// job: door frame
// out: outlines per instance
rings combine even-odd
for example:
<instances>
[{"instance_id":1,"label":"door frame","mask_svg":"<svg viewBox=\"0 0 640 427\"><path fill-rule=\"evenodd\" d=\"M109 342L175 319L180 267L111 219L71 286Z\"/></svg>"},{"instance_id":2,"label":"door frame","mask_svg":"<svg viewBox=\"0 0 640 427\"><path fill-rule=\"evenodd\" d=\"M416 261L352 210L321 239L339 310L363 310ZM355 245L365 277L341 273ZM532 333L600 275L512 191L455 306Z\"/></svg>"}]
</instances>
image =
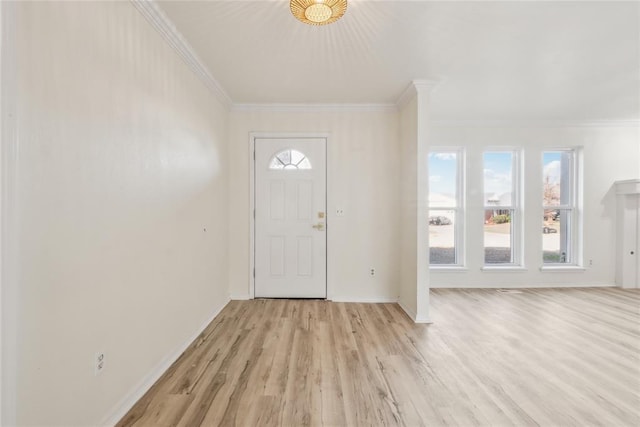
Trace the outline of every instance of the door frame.
<instances>
[{"instance_id":1,"label":"door frame","mask_svg":"<svg viewBox=\"0 0 640 427\"><path fill-rule=\"evenodd\" d=\"M325 149L327 154L329 151L330 133L326 132L309 132L305 133L291 132L249 132L249 185L250 189L249 194L249 226L250 230L249 255L249 269L248 273L249 281L249 299L255 299L255 237L256 233L255 222L255 198L256 194L255 171L255 149L256 139L316 139L320 138L325 139ZM329 283L329 215L328 203L329 197L329 160L328 155L325 155L325 208L326 212L325 217L326 231L325 235L326 243L326 299L330 300L332 295Z\"/></svg>"}]
</instances>

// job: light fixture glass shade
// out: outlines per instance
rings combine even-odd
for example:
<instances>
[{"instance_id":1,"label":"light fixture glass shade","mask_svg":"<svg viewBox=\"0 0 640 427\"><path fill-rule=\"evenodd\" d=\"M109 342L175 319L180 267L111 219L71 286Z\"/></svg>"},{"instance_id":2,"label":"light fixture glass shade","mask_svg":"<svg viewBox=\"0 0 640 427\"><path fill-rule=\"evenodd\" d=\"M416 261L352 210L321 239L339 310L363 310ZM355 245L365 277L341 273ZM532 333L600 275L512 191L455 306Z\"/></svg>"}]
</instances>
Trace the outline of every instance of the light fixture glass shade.
<instances>
[{"instance_id":1,"label":"light fixture glass shade","mask_svg":"<svg viewBox=\"0 0 640 427\"><path fill-rule=\"evenodd\" d=\"M336 21L345 14L347 6L347 0L290 0L290 10L295 17L302 22L312 25L325 25Z\"/></svg>"}]
</instances>

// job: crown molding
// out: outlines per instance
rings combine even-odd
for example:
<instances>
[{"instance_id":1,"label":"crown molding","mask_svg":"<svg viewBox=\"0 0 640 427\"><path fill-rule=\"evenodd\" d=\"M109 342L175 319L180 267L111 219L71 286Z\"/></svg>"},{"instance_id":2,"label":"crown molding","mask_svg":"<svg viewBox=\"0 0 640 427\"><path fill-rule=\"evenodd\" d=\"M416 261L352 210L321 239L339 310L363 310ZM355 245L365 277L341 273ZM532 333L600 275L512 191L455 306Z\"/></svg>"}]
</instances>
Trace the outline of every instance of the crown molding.
<instances>
[{"instance_id":1,"label":"crown molding","mask_svg":"<svg viewBox=\"0 0 640 427\"><path fill-rule=\"evenodd\" d=\"M232 111L237 112L279 112L306 113L310 112L314 113L319 112L397 112L396 104L356 104L358 103L350 104L320 104L308 103L310 104L297 103L285 104L287 103L241 104L232 105Z\"/></svg>"},{"instance_id":2,"label":"crown molding","mask_svg":"<svg viewBox=\"0 0 640 427\"><path fill-rule=\"evenodd\" d=\"M432 80L418 79L411 82L417 92L431 92L443 81L439 80Z\"/></svg>"},{"instance_id":3,"label":"crown molding","mask_svg":"<svg viewBox=\"0 0 640 427\"><path fill-rule=\"evenodd\" d=\"M419 93L432 93L444 80L414 79L400 95L395 103L335 103L331 104L313 103L234 103L222 86L213 76L184 37L157 4L155 0L129 0L132 4L159 33L176 52L186 64L201 80L218 100L229 110L239 112L337 112L396 112L401 109ZM467 119L459 120L436 120L429 121L432 126L449 127L610 127L640 127L640 119L620 120L576 120L558 121L554 120L528 121Z\"/></svg>"},{"instance_id":4,"label":"crown molding","mask_svg":"<svg viewBox=\"0 0 640 427\"><path fill-rule=\"evenodd\" d=\"M177 29L173 23L158 6L154 0L130 0L133 5L148 21L160 34L165 40L178 54L187 65L201 80L220 102L229 110L233 104L231 99L224 89L211 74L208 69L200 59L191 46Z\"/></svg>"},{"instance_id":5,"label":"crown molding","mask_svg":"<svg viewBox=\"0 0 640 427\"><path fill-rule=\"evenodd\" d=\"M412 99L416 97L417 93L414 85L411 82L401 94L398 99L396 103L397 110L401 109L409 103Z\"/></svg>"},{"instance_id":6,"label":"crown molding","mask_svg":"<svg viewBox=\"0 0 640 427\"><path fill-rule=\"evenodd\" d=\"M413 80L401 94L398 98L395 105L397 110L401 109L419 93L431 93L437 86L441 84L442 80L429 80L419 79L417 80Z\"/></svg>"},{"instance_id":7,"label":"crown molding","mask_svg":"<svg viewBox=\"0 0 640 427\"><path fill-rule=\"evenodd\" d=\"M617 120L613 119L603 120L510 120L506 119L498 120L467 119L463 120L441 120L435 119L429 123L435 127L482 127L525 128L529 127L542 128L553 128L590 127L594 128L601 127L614 127L618 128L627 127L640 127L640 120Z\"/></svg>"},{"instance_id":8,"label":"crown molding","mask_svg":"<svg viewBox=\"0 0 640 427\"><path fill-rule=\"evenodd\" d=\"M304 113L339 112L397 112L418 93L417 86L411 83L403 93L396 104L318 104L310 103L306 104L298 103L287 104L281 103L260 103L232 104L231 112L263 112ZM459 120L436 120L429 121L430 127L479 127L486 128L490 127L511 128L559 128L582 127L603 128L640 127L640 120L510 120L506 119L496 120L469 119ZM430 82L428 86L423 86L422 90L432 90L438 85Z\"/></svg>"}]
</instances>

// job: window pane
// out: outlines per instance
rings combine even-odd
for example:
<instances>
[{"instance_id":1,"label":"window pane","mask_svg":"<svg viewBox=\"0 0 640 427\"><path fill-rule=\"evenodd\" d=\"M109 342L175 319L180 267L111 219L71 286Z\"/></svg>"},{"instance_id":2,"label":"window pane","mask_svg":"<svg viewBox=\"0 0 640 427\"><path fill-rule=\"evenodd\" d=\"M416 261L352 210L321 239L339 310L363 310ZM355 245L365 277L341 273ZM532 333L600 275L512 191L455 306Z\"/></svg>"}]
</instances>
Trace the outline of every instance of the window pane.
<instances>
[{"instance_id":1,"label":"window pane","mask_svg":"<svg viewBox=\"0 0 640 427\"><path fill-rule=\"evenodd\" d=\"M289 165L291 162L291 150L286 150L282 152L280 152L277 156L278 160L279 160L285 165Z\"/></svg>"},{"instance_id":2,"label":"window pane","mask_svg":"<svg viewBox=\"0 0 640 427\"><path fill-rule=\"evenodd\" d=\"M310 161L309 162L308 158L304 157L298 164L297 162L297 168L300 169L312 169Z\"/></svg>"},{"instance_id":3,"label":"window pane","mask_svg":"<svg viewBox=\"0 0 640 427\"><path fill-rule=\"evenodd\" d=\"M554 210L545 210L542 229L543 249L543 263L570 263L570 228L571 210L567 209L556 209Z\"/></svg>"},{"instance_id":4,"label":"window pane","mask_svg":"<svg viewBox=\"0 0 640 427\"><path fill-rule=\"evenodd\" d=\"M513 210L495 209L485 209L484 241L485 255L485 264L510 264L514 262L513 258L512 243L512 220Z\"/></svg>"},{"instance_id":5,"label":"window pane","mask_svg":"<svg viewBox=\"0 0 640 427\"><path fill-rule=\"evenodd\" d=\"M429 214L430 264L456 264L455 237L455 211L449 210L430 210Z\"/></svg>"},{"instance_id":6,"label":"window pane","mask_svg":"<svg viewBox=\"0 0 640 427\"><path fill-rule=\"evenodd\" d=\"M513 164L514 156L512 152L486 152L484 155L484 206L511 206L513 202L512 198L513 188Z\"/></svg>"},{"instance_id":7,"label":"window pane","mask_svg":"<svg viewBox=\"0 0 640 427\"><path fill-rule=\"evenodd\" d=\"M433 152L429 154L429 183L430 187L429 196L429 207L457 207L457 152Z\"/></svg>"},{"instance_id":8,"label":"window pane","mask_svg":"<svg viewBox=\"0 0 640 427\"><path fill-rule=\"evenodd\" d=\"M296 150L291 150L291 163L295 165L298 165L305 157L302 153Z\"/></svg>"},{"instance_id":9,"label":"window pane","mask_svg":"<svg viewBox=\"0 0 640 427\"><path fill-rule=\"evenodd\" d=\"M570 152L557 151L553 152L543 152L543 205L550 206L571 205L571 162L572 156Z\"/></svg>"},{"instance_id":10,"label":"window pane","mask_svg":"<svg viewBox=\"0 0 640 427\"><path fill-rule=\"evenodd\" d=\"M311 164L304 154L296 150L291 150L287 149L276 154L269 162L269 169L274 170L287 170L312 169Z\"/></svg>"}]
</instances>

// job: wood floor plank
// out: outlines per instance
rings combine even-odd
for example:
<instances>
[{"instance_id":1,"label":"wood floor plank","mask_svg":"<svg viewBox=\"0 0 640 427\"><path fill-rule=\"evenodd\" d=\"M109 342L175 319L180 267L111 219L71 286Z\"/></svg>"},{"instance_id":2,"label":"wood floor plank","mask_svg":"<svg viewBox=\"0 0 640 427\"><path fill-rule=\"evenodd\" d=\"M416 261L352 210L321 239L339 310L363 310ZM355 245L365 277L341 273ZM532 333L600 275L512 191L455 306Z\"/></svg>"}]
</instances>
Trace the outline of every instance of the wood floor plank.
<instances>
[{"instance_id":1,"label":"wood floor plank","mask_svg":"<svg viewBox=\"0 0 640 427\"><path fill-rule=\"evenodd\" d=\"M640 426L640 292L634 290L582 288L578 289L528 289L512 295L487 289L431 290L432 325L415 325L397 304L357 304L312 300L268 300L232 301L140 401L123 418L117 426L349 426L484 426L584 426Z\"/></svg>"},{"instance_id":2,"label":"wood floor plank","mask_svg":"<svg viewBox=\"0 0 640 427\"><path fill-rule=\"evenodd\" d=\"M331 426L341 426L346 424L345 410L343 399L344 398L341 379L341 373L335 357L336 351L336 346L335 335L331 333L331 326L328 321L328 316L325 321L320 323L318 333L318 339L316 343L316 350L319 354L320 365L321 369L320 375L321 385L321 424ZM329 304L322 304L326 307Z\"/></svg>"}]
</instances>

